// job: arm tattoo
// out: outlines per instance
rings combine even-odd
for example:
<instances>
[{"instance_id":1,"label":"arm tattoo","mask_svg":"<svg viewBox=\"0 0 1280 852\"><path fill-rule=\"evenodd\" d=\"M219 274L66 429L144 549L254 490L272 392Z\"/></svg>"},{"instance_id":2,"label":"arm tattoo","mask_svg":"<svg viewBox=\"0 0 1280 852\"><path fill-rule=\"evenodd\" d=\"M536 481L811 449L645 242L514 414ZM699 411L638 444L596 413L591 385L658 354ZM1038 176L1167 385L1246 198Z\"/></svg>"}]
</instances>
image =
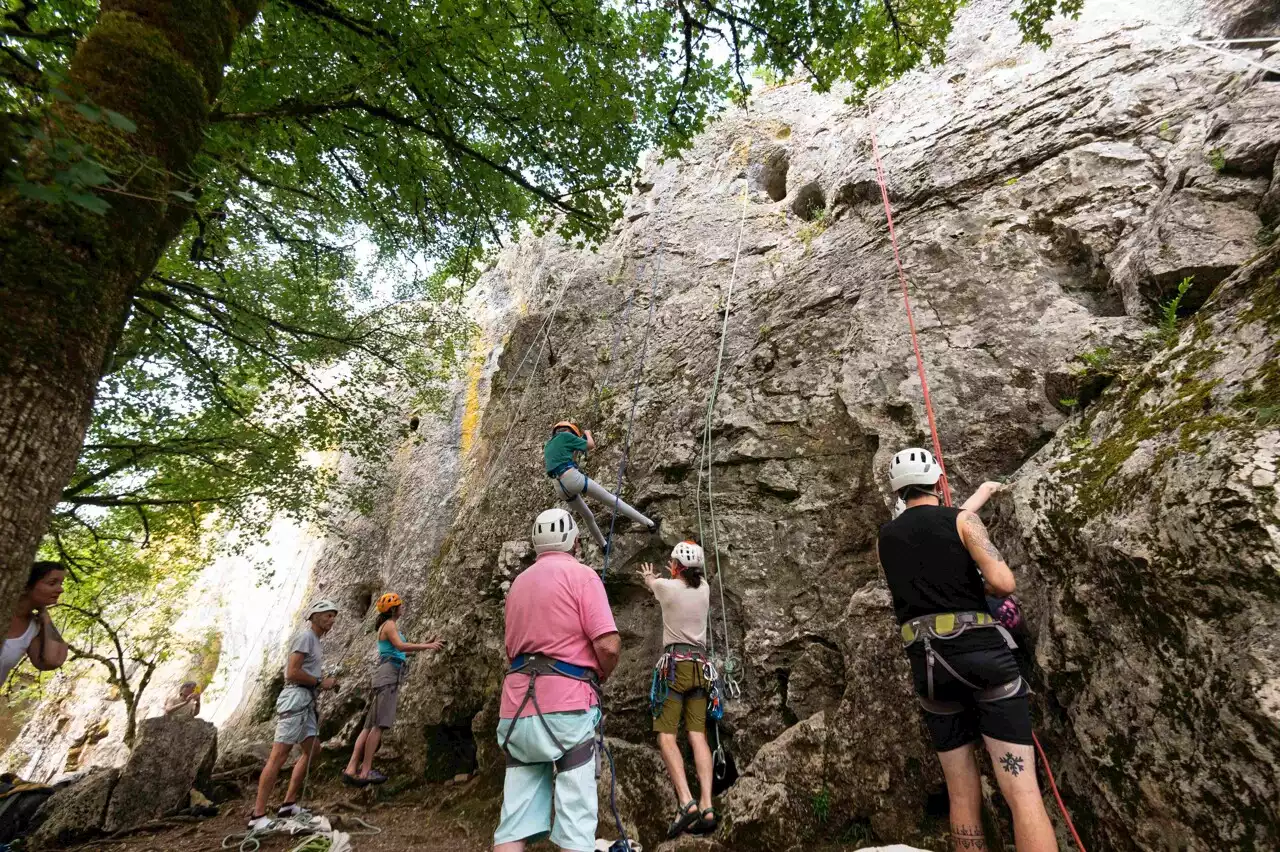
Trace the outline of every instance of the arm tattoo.
<instances>
[{"instance_id":1,"label":"arm tattoo","mask_svg":"<svg viewBox=\"0 0 1280 852\"><path fill-rule=\"evenodd\" d=\"M1016 756L1011 752L1006 752L1006 754L999 759L1000 767L1002 770L1016 777L1024 771L1024 759L1020 756Z\"/></svg>"},{"instance_id":2,"label":"arm tattoo","mask_svg":"<svg viewBox=\"0 0 1280 852\"><path fill-rule=\"evenodd\" d=\"M982 829L980 825L973 826L957 825L952 824L952 834L954 849L960 852L984 852L988 849Z\"/></svg>"},{"instance_id":3,"label":"arm tattoo","mask_svg":"<svg viewBox=\"0 0 1280 852\"><path fill-rule=\"evenodd\" d=\"M973 514L966 517L965 524L972 536L974 545L982 550L988 555L997 561L1003 561L1003 557L991 540L984 524L977 515Z\"/></svg>"}]
</instances>

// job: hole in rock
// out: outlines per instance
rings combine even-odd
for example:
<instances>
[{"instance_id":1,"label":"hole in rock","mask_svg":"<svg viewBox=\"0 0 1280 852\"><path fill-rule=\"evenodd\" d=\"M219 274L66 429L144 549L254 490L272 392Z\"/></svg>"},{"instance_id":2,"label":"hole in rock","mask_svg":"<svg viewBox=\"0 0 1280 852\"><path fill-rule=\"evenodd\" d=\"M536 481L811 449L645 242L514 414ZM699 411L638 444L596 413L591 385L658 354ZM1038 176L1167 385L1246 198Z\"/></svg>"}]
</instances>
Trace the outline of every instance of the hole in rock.
<instances>
[{"instance_id":1,"label":"hole in rock","mask_svg":"<svg viewBox=\"0 0 1280 852\"><path fill-rule=\"evenodd\" d=\"M775 148L765 153L759 162L752 163L749 170L751 189L764 191L772 201L782 201L787 196L787 176L789 168L789 157L785 149Z\"/></svg>"},{"instance_id":2,"label":"hole in rock","mask_svg":"<svg viewBox=\"0 0 1280 852\"><path fill-rule=\"evenodd\" d=\"M415 415L411 417L408 423L408 427L409 431L416 431L420 425L420 421L419 417Z\"/></svg>"},{"instance_id":3,"label":"hole in rock","mask_svg":"<svg viewBox=\"0 0 1280 852\"><path fill-rule=\"evenodd\" d=\"M805 221L812 221L819 217L826 209L826 198L819 184L815 181L807 184L799 189L790 207L791 211Z\"/></svg>"},{"instance_id":4,"label":"hole in rock","mask_svg":"<svg viewBox=\"0 0 1280 852\"><path fill-rule=\"evenodd\" d=\"M427 726L425 733L425 743L427 754L425 777L428 781L448 781L457 775L473 773L477 769L476 746L472 733L470 719L464 719L459 723Z\"/></svg>"}]
</instances>

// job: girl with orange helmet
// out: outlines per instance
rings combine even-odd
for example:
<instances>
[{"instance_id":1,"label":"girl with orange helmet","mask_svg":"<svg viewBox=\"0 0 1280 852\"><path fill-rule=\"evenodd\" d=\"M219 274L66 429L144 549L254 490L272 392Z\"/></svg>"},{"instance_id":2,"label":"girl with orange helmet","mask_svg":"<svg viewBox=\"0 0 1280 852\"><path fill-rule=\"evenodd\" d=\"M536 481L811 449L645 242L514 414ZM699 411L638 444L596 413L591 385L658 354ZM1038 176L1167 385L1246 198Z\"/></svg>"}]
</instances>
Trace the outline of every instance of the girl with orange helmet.
<instances>
[{"instance_id":1,"label":"girl with orange helmet","mask_svg":"<svg viewBox=\"0 0 1280 852\"><path fill-rule=\"evenodd\" d=\"M363 787L369 784L382 784L388 777L372 768L373 757L379 747L383 733L394 725L399 687L403 681L407 654L440 649L443 643L436 639L423 643L409 643L404 640L397 623L404 610L403 600L397 593L391 592L381 595L376 604L378 614L376 624L379 664L372 678L372 693L363 728L355 743L351 757L342 774L345 783Z\"/></svg>"},{"instance_id":2,"label":"girl with orange helmet","mask_svg":"<svg viewBox=\"0 0 1280 852\"><path fill-rule=\"evenodd\" d=\"M583 497L588 495L610 507L615 514L620 514L644 526L652 533L657 533L659 522L648 518L595 481L590 479L579 469L578 464L596 446L591 431L582 429L576 424L566 420L554 425L551 437L544 445L544 459L546 474L553 482L553 490L559 499L567 502L581 518L597 545L603 550L607 550L607 543Z\"/></svg>"}]
</instances>

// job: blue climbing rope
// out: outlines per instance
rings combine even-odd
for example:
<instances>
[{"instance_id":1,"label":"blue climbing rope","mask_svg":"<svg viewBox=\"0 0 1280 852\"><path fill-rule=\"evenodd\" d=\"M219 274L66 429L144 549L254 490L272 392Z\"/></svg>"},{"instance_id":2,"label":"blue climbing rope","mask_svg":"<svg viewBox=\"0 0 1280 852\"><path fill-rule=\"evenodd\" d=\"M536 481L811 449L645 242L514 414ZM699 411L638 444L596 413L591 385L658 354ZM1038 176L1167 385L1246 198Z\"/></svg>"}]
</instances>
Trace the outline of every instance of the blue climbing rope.
<instances>
[{"instance_id":1,"label":"blue climbing rope","mask_svg":"<svg viewBox=\"0 0 1280 852\"><path fill-rule=\"evenodd\" d=\"M607 576L612 549L621 492L631 443L632 430L638 402L638 394L644 375L656 304L658 253L658 247L654 248L654 257L650 271L650 288L648 312L640 358L633 386L631 404L625 432L624 446L620 459L616 487L614 493L615 498L606 545L605 556L602 571L602 578Z\"/></svg>"}]
</instances>

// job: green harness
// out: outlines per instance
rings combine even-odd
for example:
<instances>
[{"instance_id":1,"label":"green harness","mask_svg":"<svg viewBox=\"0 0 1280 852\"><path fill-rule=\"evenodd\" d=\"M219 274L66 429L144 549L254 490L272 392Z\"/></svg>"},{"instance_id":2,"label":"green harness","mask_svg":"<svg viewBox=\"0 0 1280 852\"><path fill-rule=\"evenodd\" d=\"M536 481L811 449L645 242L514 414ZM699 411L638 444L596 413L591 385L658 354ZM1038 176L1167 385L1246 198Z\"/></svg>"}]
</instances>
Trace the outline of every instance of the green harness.
<instances>
[{"instance_id":1,"label":"green harness","mask_svg":"<svg viewBox=\"0 0 1280 852\"><path fill-rule=\"evenodd\" d=\"M960 675L946 660L934 646L934 641L945 642L954 639L972 629L996 628L1010 649L1016 649L1017 645L1010 633L996 618L987 612L966 611L934 614L913 619L900 626L904 650L920 642L924 643L926 655L927 696L916 695L925 711L940 715L955 715L966 709L961 702L942 701L935 698L933 673L935 661L960 683L973 690L975 700L982 702L994 702L1023 695L1025 683L1021 675L1005 684L983 689Z\"/></svg>"}]
</instances>

